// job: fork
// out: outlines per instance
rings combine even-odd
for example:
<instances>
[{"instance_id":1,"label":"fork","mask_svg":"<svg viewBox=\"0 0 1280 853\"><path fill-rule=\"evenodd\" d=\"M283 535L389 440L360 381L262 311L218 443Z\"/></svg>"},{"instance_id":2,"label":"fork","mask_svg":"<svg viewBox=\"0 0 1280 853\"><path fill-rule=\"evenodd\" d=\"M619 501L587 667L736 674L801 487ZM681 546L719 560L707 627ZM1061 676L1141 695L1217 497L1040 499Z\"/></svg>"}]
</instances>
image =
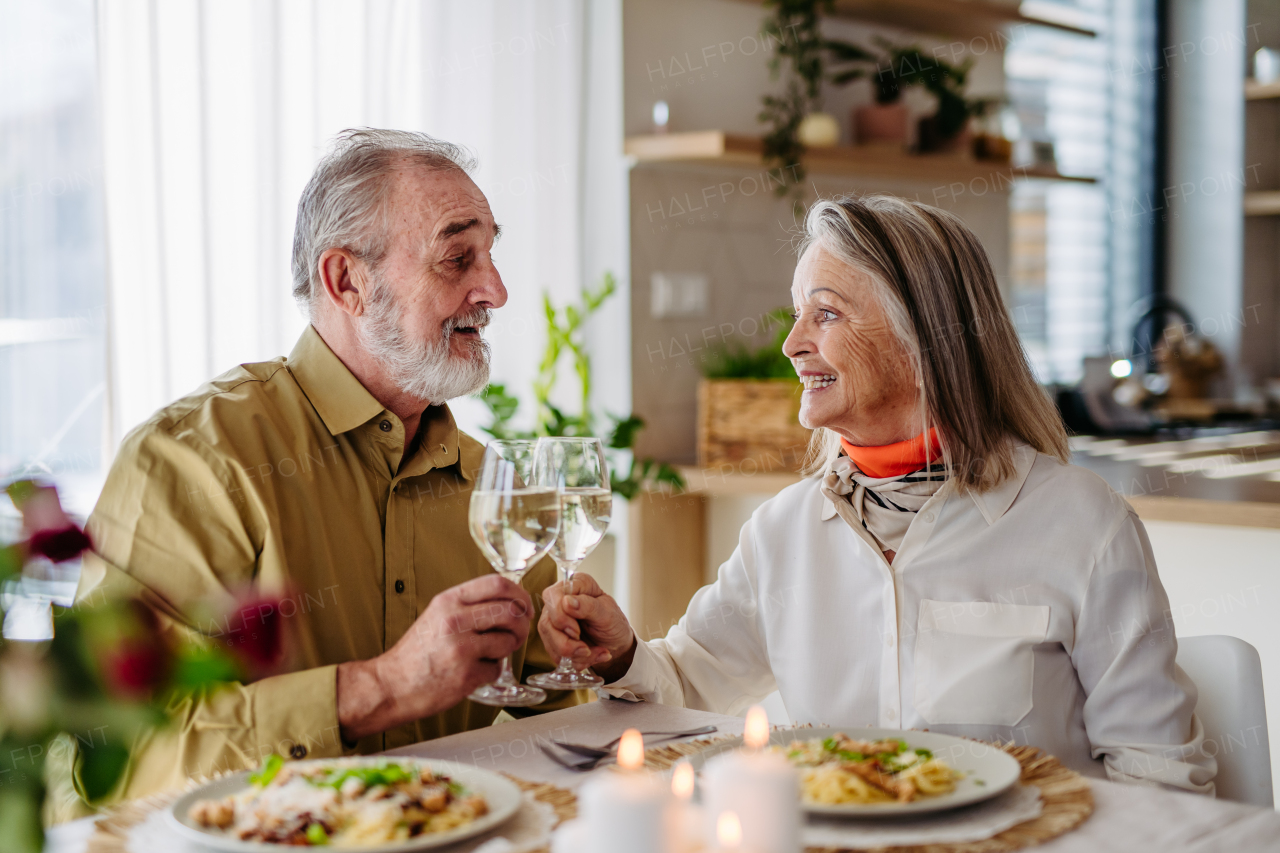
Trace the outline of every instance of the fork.
<instances>
[{"instance_id":1,"label":"fork","mask_svg":"<svg viewBox=\"0 0 1280 853\"><path fill-rule=\"evenodd\" d=\"M578 756L571 753L566 756L560 754L552 747L546 744L539 744L540 748L545 755L553 761L566 769L583 772L592 770L605 759L605 757L593 758Z\"/></svg>"},{"instance_id":2,"label":"fork","mask_svg":"<svg viewBox=\"0 0 1280 853\"><path fill-rule=\"evenodd\" d=\"M573 753L590 758L600 759L613 754L613 748L622 740L620 736L600 747L593 747L565 742L551 741L554 745ZM650 740L645 744L717 732L717 726L709 725L695 729L672 732L640 732L643 737L655 739Z\"/></svg>"}]
</instances>

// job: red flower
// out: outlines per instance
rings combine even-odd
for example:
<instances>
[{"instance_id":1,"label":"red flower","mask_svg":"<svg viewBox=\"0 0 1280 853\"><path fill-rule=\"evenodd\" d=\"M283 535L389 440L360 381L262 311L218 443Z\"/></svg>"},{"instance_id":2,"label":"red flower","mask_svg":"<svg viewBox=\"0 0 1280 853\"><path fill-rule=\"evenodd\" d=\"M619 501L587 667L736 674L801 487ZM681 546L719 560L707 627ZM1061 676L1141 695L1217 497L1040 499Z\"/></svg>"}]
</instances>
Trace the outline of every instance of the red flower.
<instances>
[{"instance_id":1,"label":"red flower","mask_svg":"<svg viewBox=\"0 0 1280 853\"><path fill-rule=\"evenodd\" d=\"M104 656L103 673L112 693L131 698L143 698L162 685L169 675L170 661L168 650L163 644L149 643L137 638L132 638L124 641L115 649Z\"/></svg>"},{"instance_id":2,"label":"red flower","mask_svg":"<svg viewBox=\"0 0 1280 853\"><path fill-rule=\"evenodd\" d=\"M260 672L274 668L281 660L283 653L283 630L279 598L256 597L241 600L239 606L228 618L229 629L222 640L250 669Z\"/></svg>"},{"instance_id":3,"label":"red flower","mask_svg":"<svg viewBox=\"0 0 1280 853\"><path fill-rule=\"evenodd\" d=\"M90 635L91 648L96 650L104 682L111 693L128 698L145 698L168 681L174 666L173 649L161 630L159 620L154 611L136 599L128 599L122 608L105 608L96 620L99 628Z\"/></svg>"},{"instance_id":4,"label":"red flower","mask_svg":"<svg viewBox=\"0 0 1280 853\"><path fill-rule=\"evenodd\" d=\"M61 562L75 558L93 546L89 538L75 523L58 530L40 530L33 533L29 540L28 546L31 554L40 554L54 562Z\"/></svg>"},{"instance_id":5,"label":"red flower","mask_svg":"<svg viewBox=\"0 0 1280 853\"><path fill-rule=\"evenodd\" d=\"M8 486L7 490L14 504L22 514L25 527L30 534L28 545L29 554L43 556L54 562L60 562L74 558L92 546L90 539L62 508L55 488L36 484L30 481L16 481Z\"/></svg>"}]
</instances>

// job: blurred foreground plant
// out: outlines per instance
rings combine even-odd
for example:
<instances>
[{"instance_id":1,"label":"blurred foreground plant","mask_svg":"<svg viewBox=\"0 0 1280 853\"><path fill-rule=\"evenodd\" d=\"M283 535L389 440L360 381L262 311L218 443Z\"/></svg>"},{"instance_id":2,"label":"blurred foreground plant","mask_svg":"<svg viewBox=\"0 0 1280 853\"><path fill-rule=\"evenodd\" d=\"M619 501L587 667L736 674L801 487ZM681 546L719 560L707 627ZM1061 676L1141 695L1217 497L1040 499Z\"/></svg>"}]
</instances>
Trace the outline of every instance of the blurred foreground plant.
<instances>
[{"instance_id":1,"label":"blurred foreground plant","mask_svg":"<svg viewBox=\"0 0 1280 853\"><path fill-rule=\"evenodd\" d=\"M239 602L234 609L239 622L226 621L232 629L205 643L175 639L172 633L163 631L156 613L137 599L109 599L99 594L68 608L54 606L54 639L41 642L0 639L0 846L7 853L38 853L43 847L41 809L45 795L45 762L52 755L78 745L77 773L80 793L91 806L114 790L127 767L130 744L144 731L167 724L166 707L176 694L264 674L280 660L279 620L260 620L252 632L244 628L259 612L260 602ZM4 489L22 516L24 539L0 546L0 584L21 574L25 565L44 560L63 562L76 559L93 546L85 532L61 508L55 488L20 479Z\"/></svg>"}]
</instances>

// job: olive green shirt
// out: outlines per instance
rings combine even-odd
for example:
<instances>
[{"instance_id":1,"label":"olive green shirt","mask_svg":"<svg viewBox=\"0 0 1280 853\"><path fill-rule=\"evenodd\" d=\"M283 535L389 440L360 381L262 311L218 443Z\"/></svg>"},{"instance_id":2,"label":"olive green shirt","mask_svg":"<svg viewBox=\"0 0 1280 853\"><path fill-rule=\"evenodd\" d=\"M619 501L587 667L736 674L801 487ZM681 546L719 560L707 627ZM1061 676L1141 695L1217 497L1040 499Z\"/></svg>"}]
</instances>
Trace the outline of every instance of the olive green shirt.
<instances>
[{"instance_id":1,"label":"olive green shirt","mask_svg":"<svg viewBox=\"0 0 1280 853\"><path fill-rule=\"evenodd\" d=\"M336 666L343 662L374 657L392 647L439 592L492 571L468 533L469 489L482 459L483 445L459 431L447 407L432 407L424 414L416 447L402 465L404 425L363 387L310 326L287 358L237 367L154 415L124 440L87 527L97 554L86 560L78 598L98 592L138 594L161 615L165 629L214 636L220 631L216 612L244 590L280 597L288 660L281 673L247 684L231 684L176 703L174 724L138 742L118 797L131 798L178 785L188 778L256 766L265 755L324 757L380 751L492 724L499 709L463 701L446 712L363 739L352 749L342 745L336 711ZM517 673L550 670L552 664L534 629L513 662ZM540 591L555 580L555 565L545 559L523 578L540 611ZM536 712L579 702L575 694L554 694Z\"/></svg>"}]
</instances>

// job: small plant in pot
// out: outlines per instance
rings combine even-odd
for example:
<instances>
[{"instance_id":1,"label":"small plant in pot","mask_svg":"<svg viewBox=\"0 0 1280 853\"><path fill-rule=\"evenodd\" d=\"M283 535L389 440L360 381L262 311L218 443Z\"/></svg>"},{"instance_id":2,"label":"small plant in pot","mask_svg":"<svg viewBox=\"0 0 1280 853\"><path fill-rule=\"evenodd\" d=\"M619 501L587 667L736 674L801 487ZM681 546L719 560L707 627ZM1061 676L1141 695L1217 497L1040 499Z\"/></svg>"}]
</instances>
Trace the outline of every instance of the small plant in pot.
<instances>
[{"instance_id":1,"label":"small plant in pot","mask_svg":"<svg viewBox=\"0 0 1280 853\"><path fill-rule=\"evenodd\" d=\"M876 43L883 53L878 56L856 45L830 40L825 44L833 62L854 66L833 72L829 81L836 85L843 85L860 78L871 78L875 92L875 104L857 108L854 117L858 141L862 143L888 142L906 144L908 132L907 108L899 102L906 86L922 86L937 99L937 109L933 114L919 119L917 149L922 153L950 150L959 145L970 116L985 102L968 102L962 94L972 61L954 65L940 60L916 46L897 47L883 38L877 38ZM874 69L866 68L868 63L874 63Z\"/></svg>"},{"instance_id":2,"label":"small plant in pot","mask_svg":"<svg viewBox=\"0 0 1280 853\"><path fill-rule=\"evenodd\" d=\"M811 433L798 422L801 387L792 364L781 349L793 323L789 307L768 312L765 318L766 328L777 326L774 336L768 344L753 348L740 343L725 345L712 352L698 389L697 442L698 459L700 467L748 473L799 469Z\"/></svg>"}]
</instances>

